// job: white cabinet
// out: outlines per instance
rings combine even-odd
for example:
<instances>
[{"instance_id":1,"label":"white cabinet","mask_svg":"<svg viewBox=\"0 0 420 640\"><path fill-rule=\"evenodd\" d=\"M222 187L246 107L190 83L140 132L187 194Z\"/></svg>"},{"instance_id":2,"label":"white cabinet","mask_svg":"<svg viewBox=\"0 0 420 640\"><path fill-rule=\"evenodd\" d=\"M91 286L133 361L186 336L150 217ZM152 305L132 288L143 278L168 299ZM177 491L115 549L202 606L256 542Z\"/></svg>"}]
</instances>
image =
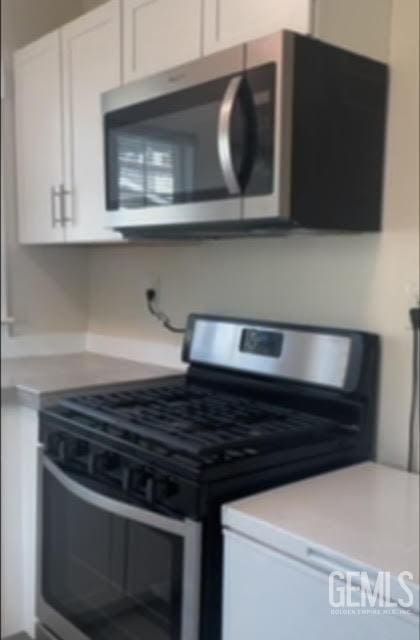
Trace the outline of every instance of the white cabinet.
<instances>
[{"instance_id":1,"label":"white cabinet","mask_svg":"<svg viewBox=\"0 0 420 640\"><path fill-rule=\"evenodd\" d=\"M1 622L2 638L25 630L30 636L34 638L36 589L36 541L37 465L38 415L36 410L15 404L2 403L1 418L1 581L2 599Z\"/></svg>"},{"instance_id":2,"label":"white cabinet","mask_svg":"<svg viewBox=\"0 0 420 640\"><path fill-rule=\"evenodd\" d=\"M16 141L17 153L17 188L19 219L19 236L22 243L51 243L63 241L64 234L60 219L58 191L63 179L62 168L62 121L61 98L60 37L58 31L48 35L17 52L15 58Z\"/></svg>"},{"instance_id":3,"label":"white cabinet","mask_svg":"<svg viewBox=\"0 0 420 640\"><path fill-rule=\"evenodd\" d=\"M419 618L416 614L387 615L377 610L369 615L332 615L329 600L328 572L322 571L320 567L306 563L254 542L233 532L225 531L224 575L223 640L255 640L260 637L266 640L301 640L309 637L314 640L371 640L376 637L385 640L418 640Z\"/></svg>"},{"instance_id":4,"label":"white cabinet","mask_svg":"<svg viewBox=\"0 0 420 640\"><path fill-rule=\"evenodd\" d=\"M1 628L2 636L9 636L22 630L23 611L21 595L22 591L22 547L20 543L20 533L22 529L21 496L21 480L18 470L20 466L20 446L21 442L18 415L18 408L12 405L5 407L2 400L1 417L1 594Z\"/></svg>"},{"instance_id":5,"label":"white cabinet","mask_svg":"<svg viewBox=\"0 0 420 640\"><path fill-rule=\"evenodd\" d=\"M250 40L268 35L278 30L287 29L301 33L308 33L323 40L381 60L386 60L388 55L390 23L392 0L315 0L204 0L204 53L208 54Z\"/></svg>"},{"instance_id":6,"label":"white cabinet","mask_svg":"<svg viewBox=\"0 0 420 640\"><path fill-rule=\"evenodd\" d=\"M106 227L107 216L105 202L103 146L103 121L101 107L101 94L119 85L121 76L120 61L120 45L119 0L112 0L104 5L67 25L62 29L64 144L64 175L66 215L65 236L67 241L78 242L119 239L120 235Z\"/></svg>"},{"instance_id":7,"label":"white cabinet","mask_svg":"<svg viewBox=\"0 0 420 640\"><path fill-rule=\"evenodd\" d=\"M311 10L312 0L204 0L205 11L204 16L204 52L207 54L254 39L270 34L282 29L289 29L303 33L309 33L311 29Z\"/></svg>"},{"instance_id":8,"label":"white cabinet","mask_svg":"<svg viewBox=\"0 0 420 640\"><path fill-rule=\"evenodd\" d=\"M199 57L201 52L202 3L198 0L123 0L123 10L124 40L123 44L124 60L124 83L182 64Z\"/></svg>"},{"instance_id":9,"label":"white cabinet","mask_svg":"<svg viewBox=\"0 0 420 640\"><path fill-rule=\"evenodd\" d=\"M104 192L104 160L101 103L101 92L117 87L121 82L120 0L111 0L102 6L49 35L17 52L15 59L17 169L19 240L24 243L88 242L120 240L120 235L108 229Z\"/></svg>"}]
</instances>

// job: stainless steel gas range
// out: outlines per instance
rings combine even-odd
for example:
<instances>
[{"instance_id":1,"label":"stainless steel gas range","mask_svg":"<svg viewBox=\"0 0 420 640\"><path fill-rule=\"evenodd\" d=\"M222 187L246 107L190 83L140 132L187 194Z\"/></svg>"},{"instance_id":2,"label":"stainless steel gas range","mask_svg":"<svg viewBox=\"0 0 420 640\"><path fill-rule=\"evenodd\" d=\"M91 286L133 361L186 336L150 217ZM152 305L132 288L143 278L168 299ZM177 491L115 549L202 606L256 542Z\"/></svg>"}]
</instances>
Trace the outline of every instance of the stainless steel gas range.
<instances>
[{"instance_id":1,"label":"stainless steel gas range","mask_svg":"<svg viewBox=\"0 0 420 640\"><path fill-rule=\"evenodd\" d=\"M222 544L219 506L224 502L275 485L366 459L373 455L378 357L378 338L362 332L194 315L190 316L184 342L183 359L190 364L186 375L151 381L131 390L74 397L40 413L39 499L38 640L220 640Z\"/></svg>"}]
</instances>

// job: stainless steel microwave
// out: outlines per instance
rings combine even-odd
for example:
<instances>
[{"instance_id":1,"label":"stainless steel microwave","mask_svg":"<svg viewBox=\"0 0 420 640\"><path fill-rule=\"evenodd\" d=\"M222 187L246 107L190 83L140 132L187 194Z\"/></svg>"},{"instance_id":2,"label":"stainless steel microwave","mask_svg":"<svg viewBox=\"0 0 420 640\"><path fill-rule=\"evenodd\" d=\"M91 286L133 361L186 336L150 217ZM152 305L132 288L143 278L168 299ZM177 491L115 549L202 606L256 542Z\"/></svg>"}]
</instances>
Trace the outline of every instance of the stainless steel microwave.
<instances>
[{"instance_id":1,"label":"stainless steel microwave","mask_svg":"<svg viewBox=\"0 0 420 640\"><path fill-rule=\"evenodd\" d=\"M123 86L103 95L106 178L106 201L112 226L128 237L181 237L262 234L272 234L292 228L362 231L374 231L380 228L387 83L386 65L292 32L285 31L201 59L164 73Z\"/></svg>"}]
</instances>

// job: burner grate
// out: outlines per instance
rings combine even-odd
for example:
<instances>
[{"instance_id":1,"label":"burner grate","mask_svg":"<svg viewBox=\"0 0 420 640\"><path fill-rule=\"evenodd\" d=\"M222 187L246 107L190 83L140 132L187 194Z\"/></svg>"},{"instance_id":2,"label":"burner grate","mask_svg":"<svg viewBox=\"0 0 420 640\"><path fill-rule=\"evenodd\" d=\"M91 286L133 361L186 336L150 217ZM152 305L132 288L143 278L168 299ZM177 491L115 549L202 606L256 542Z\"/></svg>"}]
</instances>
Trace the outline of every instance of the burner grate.
<instances>
[{"instance_id":1,"label":"burner grate","mask_svg":"<svg viewBox=\"0 0 420 640\"><path fill-rule=\"evenodd\" d=\"M336 430L337 424L332 420L278 406L273 403L233 393L193 385L183 382L179 382L146 389L92 395L67 399L63 404L74 411L102 422L112 434L112 428L125 431L124 439L134 444L138 439L154 446L161 446L168 454L177 453L195 457L208 462L223 458L233 459L245 455L252 455L254 448L268 447L275 444L277 448L293 446L301 441L305 443Z\"/></svg>"}]
</instances>

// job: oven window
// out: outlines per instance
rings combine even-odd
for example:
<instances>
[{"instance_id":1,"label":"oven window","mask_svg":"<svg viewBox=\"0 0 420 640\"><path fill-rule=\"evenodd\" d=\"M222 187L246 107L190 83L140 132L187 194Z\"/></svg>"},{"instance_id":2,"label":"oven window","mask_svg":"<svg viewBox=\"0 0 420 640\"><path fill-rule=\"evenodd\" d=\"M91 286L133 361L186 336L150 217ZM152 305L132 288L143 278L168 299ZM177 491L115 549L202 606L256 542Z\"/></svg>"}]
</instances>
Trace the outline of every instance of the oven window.
<instances>
[{"instance_id":1,"label":"oven window","mask_svg":"<svg viewBox=\"0 0 420 640\"><path fill-rule=\"evenodd\" d=\"M88 637L95 640L179 640L181 623L183 543L180 537L112 515L84 502L64 488L48 470L44 469L42 559L42 596L47 603Z\"/></svg>"}]
</instances>

